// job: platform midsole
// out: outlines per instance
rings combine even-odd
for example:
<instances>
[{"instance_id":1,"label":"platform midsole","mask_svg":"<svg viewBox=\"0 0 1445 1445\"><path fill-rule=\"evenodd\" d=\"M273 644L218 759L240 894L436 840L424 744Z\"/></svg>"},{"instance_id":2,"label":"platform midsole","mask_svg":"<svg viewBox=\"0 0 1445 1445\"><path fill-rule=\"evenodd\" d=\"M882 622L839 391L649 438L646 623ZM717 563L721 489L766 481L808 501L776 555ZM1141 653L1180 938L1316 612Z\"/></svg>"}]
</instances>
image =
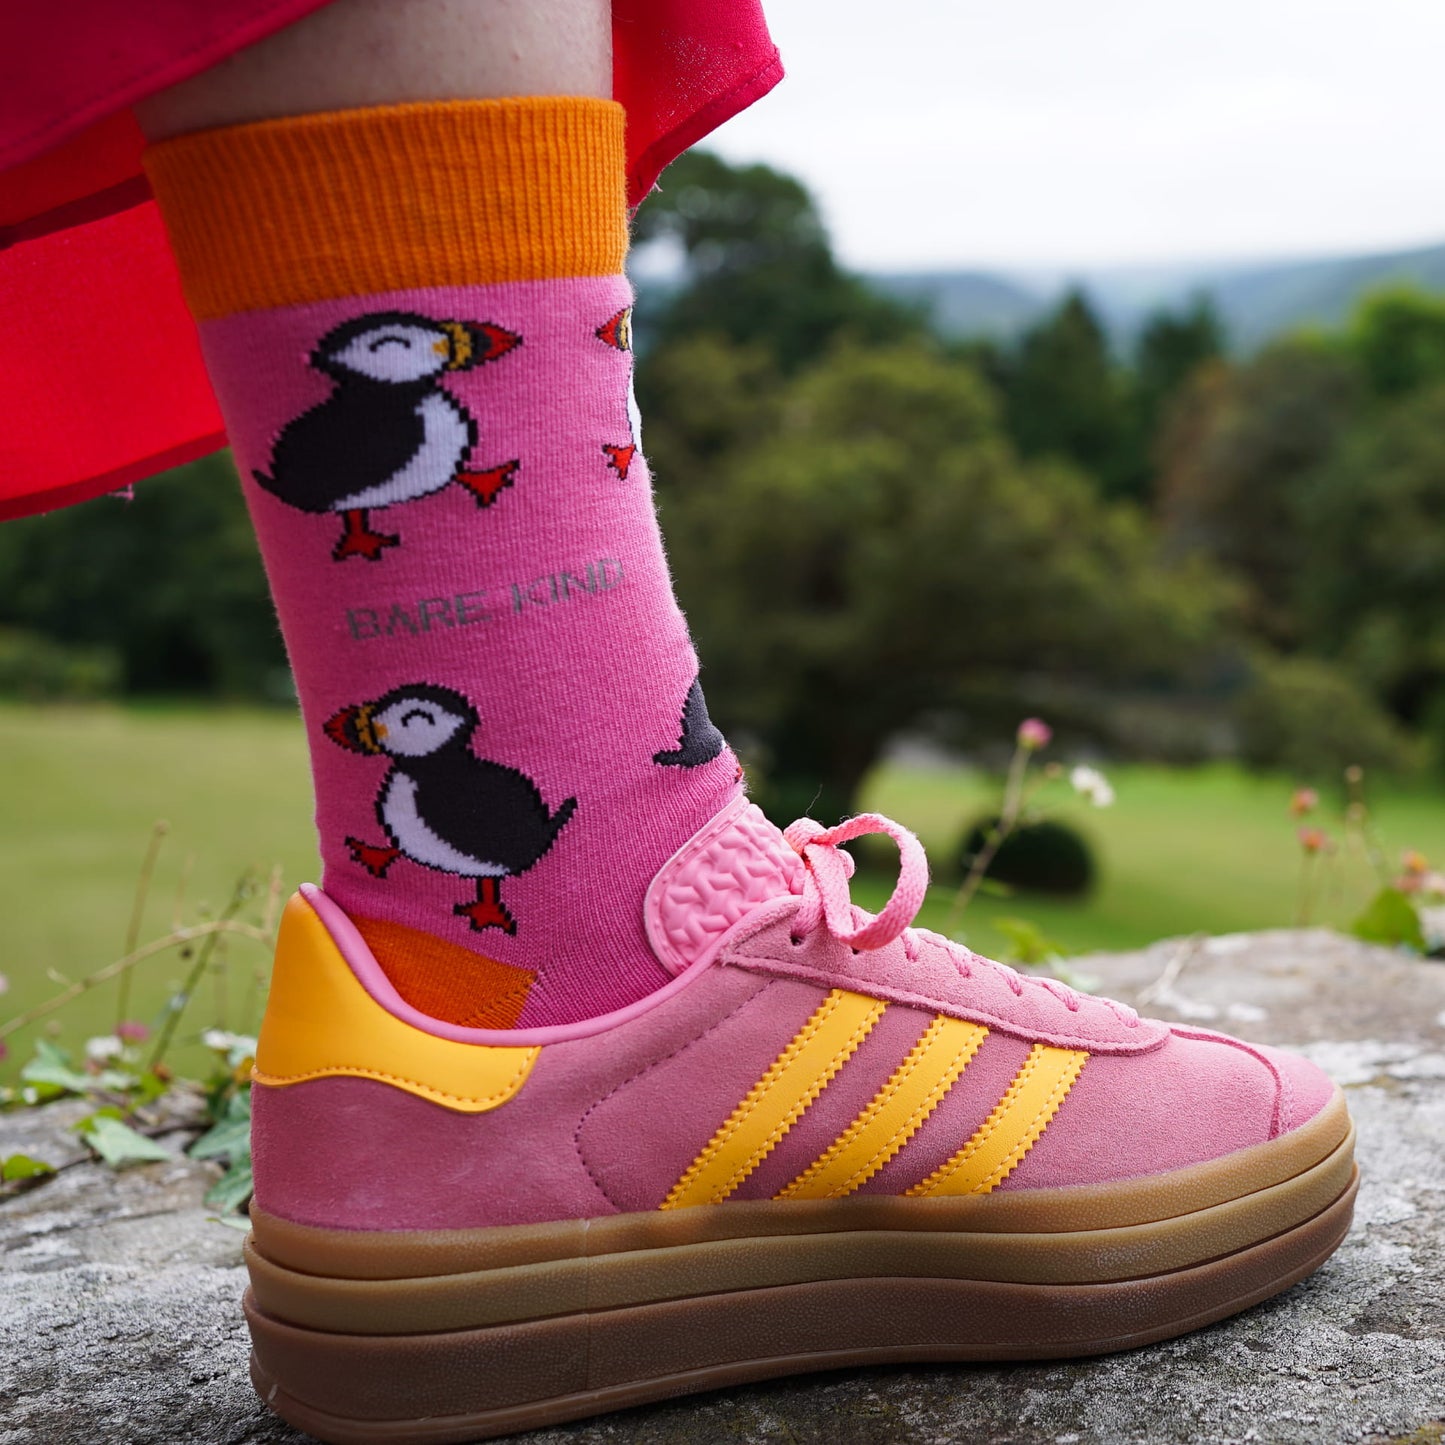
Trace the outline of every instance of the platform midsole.
<instances>
[{"instance_id":1,"label":"platform midsole","mask_svg":"<svg viewBox=\"0 0 1445 1445\"><path fill-rule=\"evenodd\" d=\"M271 1317L247 1296L258 1386L293 1422L335 1441L472 1439L714 1383L867 1359L998 1360L1094 1354L1165 1338L1227 1315L1289 1286L1322 1263L1348 1229L1357 1181L1352 1173L1343 1192L1315 1216L1268 1240L1190 1268L1134 1280L1064 1285L935 1278L867 1277L758 1288L439 1334L369 1336L300 1329Z\"/></svg>"},{"instance_id":2,"label":"platform midsole","mask_svg":"<svg viewBox=\"0 0 1445 1445\"><path fill-rule=\"evenodd\" d=\"M1316 1215L1344 1192L1353 1173L1353 1129L1324 1158L1292 1178L1227 1202L1145 1224L1036 1233L859 1228L814 1234L768 1233L401 1279L345 1279L297 1270L267 1257L264 1235L247 1239L246 1254L256 1305L268 1315L306 1328L356 1335L390 1335L467 1329L751 1289L881 1277L959 1279L1027 1284L1089 1284L1145 1278L1199 1265L1279 1235ZM913 1201L889 1201L904 1219L917 1208ZM757 1216L759 1225L782 1215Z\"/></svg>"}]
</instances>

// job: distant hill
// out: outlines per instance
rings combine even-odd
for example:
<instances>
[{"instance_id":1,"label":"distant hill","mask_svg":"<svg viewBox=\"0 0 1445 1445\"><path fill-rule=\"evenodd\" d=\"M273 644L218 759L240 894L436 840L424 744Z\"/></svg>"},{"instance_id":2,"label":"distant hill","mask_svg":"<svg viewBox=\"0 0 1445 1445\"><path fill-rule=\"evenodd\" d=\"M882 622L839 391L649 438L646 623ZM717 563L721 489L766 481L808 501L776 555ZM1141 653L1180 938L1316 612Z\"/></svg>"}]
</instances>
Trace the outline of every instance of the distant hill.
<instances>
[{"instance_id":1,"label":"distant hill","mask_svg":"<svg viewBox=\"0 0 1445 1445\"><path fill-rule=\"evenodd\" d=\"M1068 279L972 271L874 275L871 279L883 289L907 299L931 301L942 328L953 334L1011 338L1051 307L1071 284L1082 287L1090 296L1112 333L1122 341L1132 336L1152 310L1185 305L1194 294L1210 294L1226 326L1232 349L1249 352L1277 334L1304 326L1336 324L1345 317L1361 294L1386 284L1408 282L1429 290L1445 290L1445 245L1389 253L1251 265L1191 266L1082 270Z\"/></svg>"},{"instance_id":2,"label":"distant hill","mask_svg":"<svg viewBox=\"0 0 1445 1445\"><path fill-rule=\"evenodd\" d=\"M1009 339L1028 326L1048 305L1049 297L1038 289L1006 277L983 272L932 272L871 275L868 280L901 299L926 304L943 330L954 334Z\"/></svg>"}]
</instances>

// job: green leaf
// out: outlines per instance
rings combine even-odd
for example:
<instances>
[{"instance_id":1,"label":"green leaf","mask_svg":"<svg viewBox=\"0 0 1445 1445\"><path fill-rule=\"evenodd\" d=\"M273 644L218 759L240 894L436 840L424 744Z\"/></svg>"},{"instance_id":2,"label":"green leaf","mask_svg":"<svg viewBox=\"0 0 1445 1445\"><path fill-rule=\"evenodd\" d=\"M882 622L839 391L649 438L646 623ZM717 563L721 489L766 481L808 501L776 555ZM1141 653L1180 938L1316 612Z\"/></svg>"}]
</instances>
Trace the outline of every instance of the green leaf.
<instances>
[{"instance_id":1,"label":"green leaf","mask_svg":"<svg viewBox=\"0 0 1445 1445\"><path fill-rule=\"evenodd\" d=\"M243 1155L249 1157L250 1147L250 1118L224 1120L213 1127L192 1144L188 1152L192 1158L207 1159L224 1157L237 1158Z\"/></svg>"},{"instance_id":2,"label":"green leaf","mask_svg":"<svg viewBox=\"0 0 1445 1445\"><path fill-rule=\"evenodd\" d=\"M1009 942L1002 961L1032 966L1046 963L1057 957L1061 951L1058 945L1048 938L1033 924L1026 920L1009 917L1000 917L992 920L994 926Z\"/></svg>"},{"instance_id":3,"label":"green leaf","mask_svg":"<svg viewBox=\"0 0 1445 1445\"><path fill-rule=\"evenodd\" d=\"M249 1233L251 1228L250 1222L248 1217L231 1214L227 1215L215 1215L207 1216L207 1222L214 1223L242 1233Z\"/></svg>"},{"instance_id":4,"label":"green leaf","mask_svg":"<svg viewBox=\"0 0 1445 1445\"><path fill-rule=\"evenodd\" d=\"M174 1159L174 1154L158 1142L141 1134L114 1118L99 1116L94 1119L92 1127L83 1134L86 1143L107 1163L116 1166L134 1162Z\"/></svg>"},{"instance_id":5,"label":"green leaf","mask_svg":"<svg viewBox=\"0 0 1445 1445\"><path fill-rule=\"evenodd\" d=\"M203 1202L224 1213L237 1212L249 1199L253 1191L252 1164L248 1152L244 1160L235 1161L222 1177L205 1195Z\"/></svg>"},{"instance_id":6,"label":"green leaf","mask_svg":"<svg viewBox=\"0 0 1445 1445\"><path fill-rule=\"evenodd\" d=\"M23 1082L52 1088L71 1093L85 1093L92 1085L91 1077L73 1067L68 1053L47 1040L40 1039L35 1042L35 1054L21 1070L20 1077Z\"/></svg>"},{"instance_id":7,"label":"green leaf","mask_svg":"<svg viewBox=\"0 0 1445 1445\"><path fill-rule=\"evenodd\" d=\"M113 1105L106 1105L85 1116L70 1126L73 1131L83 1136L92 1129L99 1119L106 1118L124 1122L125 1116L124 1111Z\"/></svg>"},{"instance_id":8,"label":"green leaf","mask_svg":"<svg viewBox=\"0 0 1445 1445\"><path fill-rule=\"evenodd\" d=\"M1408 896L1396 888L1384 887L1375 897L1370 904L1351 926L1351 932L1361 940L1392 946L1404 946L1421 953L1425 952L1426 944L1418 911Z\"/></svg>"},{"instance_id":9,"label":"green leaf","mask_svg":"<svg viewBox=\"0 0 1445 1445\"><path fill-rule=\"evenodd\" d=\"M6 1183L43 1177L54 1173L55 1169L49 1164L26 1155L17 1153L0 1160L0 1180Z\"/></svg>"}]
</instances>

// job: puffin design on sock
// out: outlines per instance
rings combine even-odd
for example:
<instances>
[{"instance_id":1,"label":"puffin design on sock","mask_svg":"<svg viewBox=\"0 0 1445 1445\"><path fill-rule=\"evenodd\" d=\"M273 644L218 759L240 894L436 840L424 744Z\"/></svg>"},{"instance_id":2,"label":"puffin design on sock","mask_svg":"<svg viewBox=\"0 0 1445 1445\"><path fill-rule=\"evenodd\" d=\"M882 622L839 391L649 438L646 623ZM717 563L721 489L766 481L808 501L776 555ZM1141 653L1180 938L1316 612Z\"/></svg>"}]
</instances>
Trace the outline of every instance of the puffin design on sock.
<instances>
[{"instance_id":1,"label":"puffin design on sock","mask_svg":"<svg viewBox=\"0 0 1445 1445\"><path fill-rule=\"evenodd\" d=\"M711 761L719 756L727 745L724 736L711 720L699 679L695 677L687 693L682 711L678 744L677 748L659 751L653 755L652 762L664 766L697 767Z\"/></svg>"},{"instance_id":2,"label":"puffin design on sock","mask_svg":"<svg viewBox=\"0 0 1445 1445\"><path fill-rule=\"evenodd\" d=\"M527 871L545 855L575 811L578 800L572 796L550 812L534 782L518 770L477 756L468 743L480 720L474 706L456 690L423 682L400 686L371 702L342 708L324 723L325 733L340 746L362 754L385 754L392 762L376 798L376 814L388 841L378 846L349 836L345 841L354 859L379 879L399 856L428 868L477 881L477 898L453 909L478 932L494 926L515 934L516 922L500 898L501 880Z\"/></svg>"},{"instance_id":3,"label":"puffin design on sock","mask_svg":"<svg viewBox=\"0 0 1445 1445\"><path fill-rule=\"evenodd\" d=\"M629 355L628 403L629 439L626 444L602 444L602 450L609 464L623 480L627 479L629 469L640 445L641 425L640 412L636 401L632 370L632 307L628 306L618 311L597 329L595 335L607 345Z\"/></svg>"},{"instance_id":4,"label":"puffin design on sock","mask_svg":"<svg viewBox=\"0 0 1445 1445\"><path fill-rule=\"evenodd\" d=\"M309 513L335 512L343 518L343 532L331 554L337 562L356 556L378 561L384 549L399 544L399 536L370 529L368 512L430 495L454 481L469 489L485 507L514 480L520 463L514 459L487 471L467 470L467 459L479 440L476 421L440 383L443 375L495 360L521 344L521 336L489 323L436 320L410 312L371 312L336 326L317 344L308 361L336 383L330 397L289 421L274 441L269 475L258 470L252 473L260 486L286 504Z\"/></svg>"}]
</instances>

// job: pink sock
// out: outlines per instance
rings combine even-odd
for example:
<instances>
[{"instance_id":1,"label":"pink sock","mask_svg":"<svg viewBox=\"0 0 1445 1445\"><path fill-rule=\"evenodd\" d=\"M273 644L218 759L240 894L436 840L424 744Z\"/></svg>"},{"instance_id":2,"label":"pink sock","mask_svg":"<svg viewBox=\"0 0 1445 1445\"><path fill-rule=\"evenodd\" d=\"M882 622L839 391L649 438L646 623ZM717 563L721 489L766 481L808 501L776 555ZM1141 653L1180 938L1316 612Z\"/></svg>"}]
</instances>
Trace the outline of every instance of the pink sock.
<instances>
[{"instance_id":1,"label":"pink sock","mask_svg":"<svg viewBox=\"0 0 1445 1445\"><path fill-rule=\"evenodd\" d=\"M312 758L325 889L355 919L404 997L454 1022L532 1026L575 1020L624 1005L668 981L643 938L642 898L657 869L739 789L739 766L706 715L695 654L671 590L631 396L630 290L619 269L625 237L621 110L607 101L550 100L399 107L244 126L166 142L149 158L254 519L298 688Z\"/></svg>"}]
</instances>

